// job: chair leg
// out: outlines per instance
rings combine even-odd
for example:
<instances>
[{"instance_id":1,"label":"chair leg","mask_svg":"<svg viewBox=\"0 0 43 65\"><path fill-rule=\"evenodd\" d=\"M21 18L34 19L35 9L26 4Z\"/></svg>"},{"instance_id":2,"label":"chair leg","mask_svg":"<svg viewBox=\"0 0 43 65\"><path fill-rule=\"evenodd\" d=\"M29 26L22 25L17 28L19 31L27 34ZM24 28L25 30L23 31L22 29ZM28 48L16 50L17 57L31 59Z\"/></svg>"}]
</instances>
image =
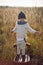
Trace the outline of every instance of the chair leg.
<instances>
[{"instance_id":1,"label":"chair leg","mask_svg":"<svg viewBox=\"0 0 43 65\"><path fill-rule=\"evenodd\" d=\"M19 56L21 55L16 55L15 61L18 61L19 60Z\"/></svg>"}]
</instances>

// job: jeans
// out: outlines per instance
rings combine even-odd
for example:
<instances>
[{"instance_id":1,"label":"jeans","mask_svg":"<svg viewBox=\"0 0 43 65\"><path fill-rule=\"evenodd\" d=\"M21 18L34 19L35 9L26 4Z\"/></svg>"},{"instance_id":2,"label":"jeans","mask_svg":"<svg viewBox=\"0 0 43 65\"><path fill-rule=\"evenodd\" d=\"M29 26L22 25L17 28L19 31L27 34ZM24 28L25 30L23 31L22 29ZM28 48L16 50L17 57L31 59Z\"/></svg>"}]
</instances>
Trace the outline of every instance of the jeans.
<instances>
[{"instance_id":1,"label":"jeans","mask_svg":"<svg viewBox=\"0 0 43 65\"><path fill-rule=\"evenodd\" d=\"M23 39L23 41L17 41L17 54L20 54L20 50L22 50L21 53L22 51L22 55L26 55L25 54L26 43Z\"/></svg>"}]
</instances>

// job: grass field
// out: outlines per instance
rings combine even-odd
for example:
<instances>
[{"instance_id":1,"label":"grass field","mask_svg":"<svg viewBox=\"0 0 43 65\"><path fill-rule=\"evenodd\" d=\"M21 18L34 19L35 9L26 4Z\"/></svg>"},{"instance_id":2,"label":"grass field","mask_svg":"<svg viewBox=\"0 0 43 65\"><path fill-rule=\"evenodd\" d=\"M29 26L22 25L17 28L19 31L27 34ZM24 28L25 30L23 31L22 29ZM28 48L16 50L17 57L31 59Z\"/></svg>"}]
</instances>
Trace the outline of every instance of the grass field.
<instances>
[{"instance_id":1,"label":"grass field","mask_svg":"<svg viewBox=\"0 0 43 65\"><path fill-rule=\"evenodd\" d=\"M41 36L37 37L35 35L31 34L29 33L31 32L27 32L27 42L29 42L30 43L33 50L33 55L36 55L39 59L39 56L42 60L43 58L43 8L25 8L21 7L23 8L9 7L0 7L0 58L5 58L11 60L13 59L16 54L16 48L15 50L13 46L14 44L15 42L16 44L16 33L11 33L12 28L14 27L16 22L18 19L17 20L18 14L21 10L22 11L26 14L27 20L27 21L33 29L34 29L41 32Z\"/></svg>"}]
</instances>

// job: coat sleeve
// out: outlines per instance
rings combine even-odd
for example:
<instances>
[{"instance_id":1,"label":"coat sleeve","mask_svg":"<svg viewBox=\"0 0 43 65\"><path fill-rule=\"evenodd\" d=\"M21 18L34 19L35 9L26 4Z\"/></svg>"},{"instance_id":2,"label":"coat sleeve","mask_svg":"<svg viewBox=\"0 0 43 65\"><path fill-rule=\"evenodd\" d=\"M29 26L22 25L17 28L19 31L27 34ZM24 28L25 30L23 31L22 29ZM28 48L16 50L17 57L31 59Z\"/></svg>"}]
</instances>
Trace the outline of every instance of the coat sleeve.
<instances>
[{"instance_id":1,"label":"coat sleeve","mask_svg":"<svg viewBox=\"0 0 43 65\"><path fill-rule=\"evenodd\" d=\"M34 34L36 31L37 30L32 29L28 23L26 24L26 28L29 32Z\"/></svg>"},{"instance_id":2,"label":"coat sleeve","mask_svg":"<svg viewBox=\"0 0 43 65\"><path fill-rule=\"evenodd\" d=\"M11 30L14 32L16 32L17 28L17 23L14 28Z\"/></svg>"}]
</instances>

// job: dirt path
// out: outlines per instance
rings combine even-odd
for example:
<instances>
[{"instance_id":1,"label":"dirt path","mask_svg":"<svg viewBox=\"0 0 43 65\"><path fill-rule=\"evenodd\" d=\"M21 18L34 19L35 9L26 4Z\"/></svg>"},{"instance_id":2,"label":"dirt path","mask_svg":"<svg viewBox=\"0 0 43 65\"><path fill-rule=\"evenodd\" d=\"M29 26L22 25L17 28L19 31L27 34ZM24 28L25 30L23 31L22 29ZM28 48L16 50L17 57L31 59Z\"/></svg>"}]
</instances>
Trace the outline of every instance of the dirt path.
<instances>
[{"instance_id":1,"label":"dirt path","mask_svg":"<svg viewBox=\"0 0 43 65\"><path fill-rule=\"evenodd\" d=\"M12 61L11 61L4 59L0 59L0 65L30 65L30 62L29 64L27 63L15 63Z\"/></svg>"},{"instance_id":2,"label":"dirt path","mask_svg":"<svg viewBox=\"0 0 43 65\"><path fill-rule=\"evenodd\" d=\"M15 64L11 61L9 61L5 59L1 60L3 59L0 59L0 65L13 65Z\"/></svg>"}]
</instances>

